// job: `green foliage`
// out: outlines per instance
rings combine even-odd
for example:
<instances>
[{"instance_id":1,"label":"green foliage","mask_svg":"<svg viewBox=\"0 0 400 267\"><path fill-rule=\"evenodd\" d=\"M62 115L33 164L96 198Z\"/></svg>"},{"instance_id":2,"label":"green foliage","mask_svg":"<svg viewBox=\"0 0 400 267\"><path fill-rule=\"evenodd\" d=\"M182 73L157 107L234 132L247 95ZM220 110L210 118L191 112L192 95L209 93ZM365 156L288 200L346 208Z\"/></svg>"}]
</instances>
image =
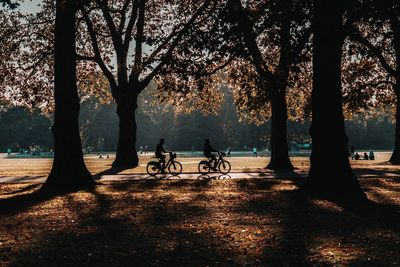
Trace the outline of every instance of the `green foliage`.
<instances>
[{"instance_id":1,"label":"green foliage","mask_svg":"<svg viewBox=\"0 0 400 267\"><path fill-rule=\"evenodd\" d=\"M51 120L42 114L37 110L30 112L21 108L13 108L9 110L0 112L0 151L5 151L9 148L11 148L15 151L19 151L20 148L28 149L30 145L40 145L48 149L52 148Z\"/></svg>"}]
</instances>

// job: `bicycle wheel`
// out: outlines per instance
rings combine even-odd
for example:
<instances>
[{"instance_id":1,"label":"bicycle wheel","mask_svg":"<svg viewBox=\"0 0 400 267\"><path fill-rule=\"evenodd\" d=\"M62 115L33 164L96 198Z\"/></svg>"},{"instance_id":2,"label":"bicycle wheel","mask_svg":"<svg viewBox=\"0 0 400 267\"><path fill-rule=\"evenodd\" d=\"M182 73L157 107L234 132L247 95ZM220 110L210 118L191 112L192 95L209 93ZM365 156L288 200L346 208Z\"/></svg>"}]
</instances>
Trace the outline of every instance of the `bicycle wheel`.
<instances>
[{"instance_id":1,"label":"bicycle wheel","mask_svg":"<svg viewBox=\"0 0 400 267\"><path fill-rule=\"evenodd\" d=\"M218 167L219 171L223 174L228 174L230 171L231 170L231 166L229 162L225 160L223 160L219 163Z\"/></svg>"},{"instance_id":2,"label":"bicycle wheel","mask_svg":"<svg viewBox=\"0 0 400 267\"><path fill-rule=\"evenodd\" d=\"M182 173L182 164L180 162L176 161L172 161L170 165L169 164L168 169L169 173L175 176L177 176Z\"/></svg>"},{"instance_id":3,"label":"bicycle wheel","mask_svg":"<svg viewBox=\"0 0 400 267\"><path fill-rule=\"evenodd\" d=\"M148 163L146 169L147 173L151 176L156 176L160 171L160 167L158 162L157 162L152 161Z\"/></svg>"},{"instance_id":4,"label":"bicycle wheel","mask_svg":"<svg viewBox=\"0 0 400 267\"><path fill-rule=\"evenodd\" d=\"M211 168L210 169L210 165L208 161L201 161L198 166L198 169L201 174L205 175L209 173Z\"/></svg>"}]
</instances>

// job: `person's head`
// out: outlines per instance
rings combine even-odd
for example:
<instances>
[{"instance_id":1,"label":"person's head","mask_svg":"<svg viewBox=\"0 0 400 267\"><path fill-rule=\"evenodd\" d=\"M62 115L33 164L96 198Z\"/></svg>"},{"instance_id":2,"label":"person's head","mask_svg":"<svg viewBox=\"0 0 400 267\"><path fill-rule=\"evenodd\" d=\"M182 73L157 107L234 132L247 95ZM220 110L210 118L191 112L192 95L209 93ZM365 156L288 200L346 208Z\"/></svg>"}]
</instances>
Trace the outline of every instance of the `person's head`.
<instances>
[{"instance_id":1,"label":"person's head","mask_svg":"<svg viewBox=\"0 0 400 267\"><path fill-rule=\"evenodd\" d=\"M209 144L210 143L210 139L208 138L205 139L205 144Z\"/></svg>"},{"instance_id":2,"label":"person's head","mask_svg":"<svg viewBox=\"0 0 400 267\"><path fill-rule=\"evenodd\" d=\"M165 142L163 138L160 139L160 144L164 144L164 142Z\"/></svg>"}]
</instances>

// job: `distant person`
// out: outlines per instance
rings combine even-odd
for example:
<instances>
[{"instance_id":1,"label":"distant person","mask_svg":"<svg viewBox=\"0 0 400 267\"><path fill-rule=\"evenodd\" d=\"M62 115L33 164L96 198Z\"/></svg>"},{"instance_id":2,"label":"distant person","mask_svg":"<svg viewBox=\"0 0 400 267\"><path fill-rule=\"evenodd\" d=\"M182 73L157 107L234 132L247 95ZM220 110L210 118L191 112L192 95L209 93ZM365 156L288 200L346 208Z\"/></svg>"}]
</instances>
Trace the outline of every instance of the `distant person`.
<instances>
[{"instance_id":1,"label":"distant person","mask_svg":"<svg viewBox=\"0 0 400 267\"><path fill-rule=\"evenodd\" d=\"M217 159L215 154L212 154L216 152L218 153L219 151L213 148L210 143L210 139L208 138L206 138L204 144L204 151L203 149L204 156L210 159L210 162L214 162L213 167L214 171L216 169Z\"/></svg>"},{"instance_id":2,"label":"distant person","mask_svg":"<svg viewBox=\"0 0 400 267\"><path fill-rule=\"evenodd\" d=\"M194 153L195 148L193 147L195 146L191 146L191 153Z\"/></svg>"},{"instance_id":3,"label":"distant person","mask_svg":"<svg viewBox=\"0 0 400 267\"><path fill-rule=\"evenodd\" d=\"M367 153L365 152L364 151L363 159L365 160L369 160L369 157Z\"/></svg>"},{"instance_id":4,"label":"distant person","mask_svg":"<svg viewBox=\"0 0 400 267\"><path fill-rule=\"evenodd\" d=\"M231 149L232 148L228 147L226 152L227 156L227 157L231 157Z\"/></svg>"},{"instance_id":5,"label":"distant person","mask_svg":"<svg viewBox=\"0 0 400 267\"><path fill-rule=\"evenodd\" d=\"M143 146L140 146L139 150L141 155L142 153L143 155Z\"/></svg>"},{"instance_id":6,"label":"distant person","mask_svg":"<svg viewBox=\"0 0 400 267\"><path fill-rule=\"evenodd\" d=\"M155 155L159 160L161 164L161 172L164 173L165 173L165 161L166 157L165 154L170 152L166 150L164 146L165 140L162 138L161 138L158 145L156 147Z\"/></svg>"},{"instance_id":7,"label":"distant person","mask_svg":"<svg viewBox=\"0 0 400 267\"><path fill-rule=\"evenodd\" d=\"M355 149L353 145L351 144L349 149L350 151L350 153L351 159L355 159L355 155L354 152L355 154Z\"/></svg>"},{"instance_id":8,"label":"distant person","mask_svg":"<svg viewBox=\"0 0 400 267\"><path fill-rule=\"evenodd\" d=\"M357 151L354 156L354 157L355 160L359 160L360 158L360 156Z\"/></svg>"},{"instance_id":9,"label":"distant person","mask_svg":"<svg viewBox=\"0 0 400 267\"><path fill-rule=\"evenodd\" d=\"M148 145L145 145L144 148L144 154L147 154L148 152Z\"/></svg>"},{"instance_id":10,"label":"distant person","mask_svg":"<svg viewBox=\"0 0 400 267\"><path fill-rule=\"evenodd\" d=\"M258 157L257 148L255 147L254 146L252 150L253 152L253 157Z\"/></svg>"},{"instance_id":11,"label":"distant person","mask_svg":"<svg viewBox=\"0 0 400 267\"><path fill-rule=\"evenodd\" d=\"M11 155L11 148L8 148L7 151L7 155Z\"/></svg>"},{"instance_id":12,"label":"distant person","mask_svg":"<svg viewBox=\"0 0 400 267\"><path fill-rule=\"evenodd\" d=\"M374 152L371 150L369 152L369 159L371 160L375 160Z\"/></svg>"}]
</instances>

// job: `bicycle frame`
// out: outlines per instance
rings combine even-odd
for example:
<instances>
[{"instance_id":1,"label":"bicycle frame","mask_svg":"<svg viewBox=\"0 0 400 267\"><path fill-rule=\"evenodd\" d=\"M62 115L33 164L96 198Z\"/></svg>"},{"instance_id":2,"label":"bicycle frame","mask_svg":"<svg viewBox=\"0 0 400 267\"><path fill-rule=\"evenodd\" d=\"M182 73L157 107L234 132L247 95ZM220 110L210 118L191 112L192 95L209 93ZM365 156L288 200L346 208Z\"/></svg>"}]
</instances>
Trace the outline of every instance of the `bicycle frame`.
<instances>
[{"instance_id":1,"label":"bicycle frame","mask_svg":"<svg viewBox=\"0 0 400 267\"><path fill-rule=\"evenodd\" d=\"M215 166L212 167L216 168L221 161L223 161L223 157L221 152L218 152L218 157L216 163L215 161ZM214 162L211 157L208 162L210 165L211 167L211 163Z\"/></svg>"},{"instance_id":2,"label":"bicycle frame","mask_svg":"<svg viewBox=\"0 0 400 267\"><path fill-rule=\"evenodd\" d=\"M169 152L170 156L168 160L165 164L164 169L167 169L172 162L176 157L176 154L171 152L170 154ZM161 170L161 163L162 161L160 160L158 161L160 170Z\"/></svg>"}]
</instances>

